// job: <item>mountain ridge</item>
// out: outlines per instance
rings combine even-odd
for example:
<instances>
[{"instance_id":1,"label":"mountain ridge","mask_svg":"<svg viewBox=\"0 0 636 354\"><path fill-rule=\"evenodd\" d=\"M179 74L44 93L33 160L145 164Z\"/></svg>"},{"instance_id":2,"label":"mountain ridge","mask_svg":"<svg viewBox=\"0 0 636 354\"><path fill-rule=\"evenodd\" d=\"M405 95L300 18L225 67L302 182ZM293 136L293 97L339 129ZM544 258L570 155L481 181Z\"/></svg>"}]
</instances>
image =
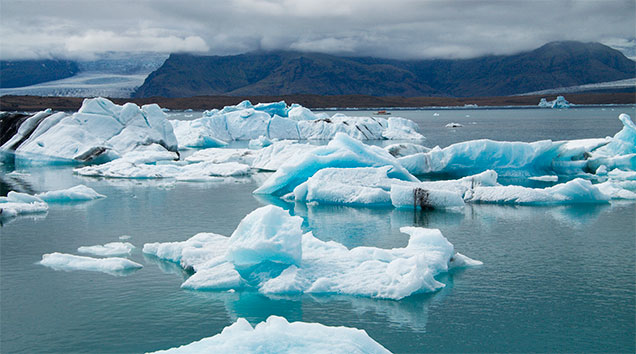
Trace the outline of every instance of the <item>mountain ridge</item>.
<instances>
[{"instance_id":1,"label":"mountain ridge","mask_svg":"<svg viewBox=\"0 0 636 354\"><path fill-rule=\"evenodd\" d=\"M367 57L343 57L320 53L308 53L287 51L253 52L230 56L197 56L189 54L171 54L161 67L150 74L136 92L134 97L184 97L204 95L282 95L297 94L399 96L409 97L424 96L445 96L458 97L511 95L554 88L618 80L636 77L636 63L618 51L599 43L585 43L569 41L548 43L534 50L510 55L493 55L469 59L446 59L402 60Z\"/></svg>"}]
</instances>

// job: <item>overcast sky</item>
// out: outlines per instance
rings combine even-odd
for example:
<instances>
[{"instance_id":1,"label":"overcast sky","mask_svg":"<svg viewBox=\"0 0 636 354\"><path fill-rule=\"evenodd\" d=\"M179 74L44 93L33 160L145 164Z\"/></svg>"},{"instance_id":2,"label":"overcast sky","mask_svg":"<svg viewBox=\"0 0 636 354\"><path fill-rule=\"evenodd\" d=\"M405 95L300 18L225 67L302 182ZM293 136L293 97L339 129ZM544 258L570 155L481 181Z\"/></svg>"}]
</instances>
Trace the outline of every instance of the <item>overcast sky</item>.
<instances>
[{"instance_id":1,"label":"overcast sky","mask_svg":"<svg viewBox=\"0 0 636 354\"><path fill-rule=\"evenodd\" d=\"M88 58L107 51L198 52L219 55L234 54L260 49L287 49L349 55L374 56L397 58L463 58L491 54L507 54L536 48L547 42L557 40L598 41L618 47L636 48L636 0L563 0L541 1L517 0L473 1L437 0L212 0L207 1L153 0L142 1L124 0L73 0L69 1L33 0L0 0L0 59L41 58L45 57Z\"/></svg>"}]
</instances>

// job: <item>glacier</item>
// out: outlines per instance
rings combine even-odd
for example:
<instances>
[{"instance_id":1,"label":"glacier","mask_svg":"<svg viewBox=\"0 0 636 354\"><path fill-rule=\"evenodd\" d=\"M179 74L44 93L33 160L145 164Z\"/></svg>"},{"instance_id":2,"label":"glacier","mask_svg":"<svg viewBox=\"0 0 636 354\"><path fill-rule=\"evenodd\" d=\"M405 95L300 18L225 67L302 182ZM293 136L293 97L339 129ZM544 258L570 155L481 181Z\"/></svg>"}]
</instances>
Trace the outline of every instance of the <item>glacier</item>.
<instances>
[{"instance_id":1,"label":"glacier","mask_svg":"<svg viewBox=\"0 0 636 354\"><path fill-rule=\"evenodd\" d=\"M330 140L338 133L343 133L361 140L384 140L389 139L422 140L423 136L417 132L417 124L409 120L397 117L392 117L388 119L371 117L351 117L341 114L335 114L330 117L324 113L315 114L310 110L295 103L288 107L285 102L263 103L253 105L248 101L244 101L234 106L227 106L220 110L205 111L202 117L191 121L171 120L180 148L202 148L224 146L228 141L239 140L254 140L253 146L266 146L268 140L280 139L303 140ZM258 138L262 140L257 143Z\"/></svg>"},{"instance_id":2,"label":"glacier","mask_svg":"<svg viewBox=\"0 0 636 354\"><path fill-rule=\"evenodd\" d=\"M258 323L254 328L243 318L239 318L236 322L226 328L220 333L183 346L155 352L156 354L163 353L247 353L295 353L299 354L308 353L376 354L390 353L387 349L375 341L363 330L345 327L330 327L317 323L295 322L289 323L285 318L276 316L269 316L265 322Z\"/></svg>"},{"instance_id":3,"label":"glacier","mask_svg":"<svg viewBox=\"0 0 636 354\"><path fill-rule=\"evenodd\" d=\"M183 242L159 243L144 244L143 252L165 260L179 263L185 269L192 269L195 273L182 284L182 288L197 290L235 290L253 288L264 294L319 293L341 294L398 300L416 293L434 291L445 286L434 277L454 267L472 266L482 264L455 252L453 246L438 230L413 227L404 227L399 230L411 236L408 244L405 248L383 249L372 247L357 247L350 250L341 244L333 241L325 242L314 237L311 232L302 234L300 217L290 215L280 207L271 205L255 210L243 219L231 237L214 234L198 234Z\"/></svg>"},{"instance_id":4,"label":"glacier","mask_svg":"<svg viewBox=\"0 0 636 354\"><path fill-rule=\"evenodd\" d=\"M140 106L128 102L121 107L104 98L84 99L81 109L71 115L61 112L51 114L47 111L36 114L21 125L18 133L0 147L1 155L12 157L17 164L66 164L99 163L113 160L128 152L135 151L142 151L148 146L156 144L173 153L174 159L178 158L178 144L171 125L166 118L165 113L155 104Z\"/></svg>"},{"instance_id":5,"label":"glacier","mask_svg":"<svg viewBox=\"0 0 636 354\"><path fill-rule=\"evenodd\" d=\"M71 271L78 270L92 271L101 272L113 275L126 275L131 272L139 269L143 267L142 265L124 258L115 257L103 258L97 258L81 256L55 252L56 253L44 254L39 264L57 270Z\"/></svg>"}]
</instances>

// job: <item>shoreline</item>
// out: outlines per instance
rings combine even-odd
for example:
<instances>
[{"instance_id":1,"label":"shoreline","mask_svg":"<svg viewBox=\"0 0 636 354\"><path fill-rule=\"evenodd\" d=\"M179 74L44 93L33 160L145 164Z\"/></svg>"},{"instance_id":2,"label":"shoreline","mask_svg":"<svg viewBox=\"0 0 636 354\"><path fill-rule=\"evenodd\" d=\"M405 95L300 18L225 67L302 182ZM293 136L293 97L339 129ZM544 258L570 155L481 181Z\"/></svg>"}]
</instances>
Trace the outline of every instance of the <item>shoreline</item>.
<instances>
[{"instance_id":1,"label":"shoreline","mask_svg":"<svg viewBox=\"0 0 636 354\"><path fill-rule=\"evenodd\" d=\"M333 110L360 109L412 109L441 108L461 108L472 109L482 107L504 108L509 107L522 107L531 108L537 106L541 97L551 101L556 98L557 94L545 95L480 97L383 97L356 95L330 96L316 95L247 96L201 96L178 98L152 97L148 98L108 98L119 105L130 101L139 105L155 103L161 107L173 110L183 110L187 109L200 110L214 109L237 104L244 100L249 100L253 103L285 101L289 104L296 103L311 109ZM75 111L79 109L84 98L78 97L12 96L8 95L0 97L0 111L38 111L50 108L54 110ZM582 106L607 105L623 105L636 104L636 92L622 92L620 93L586 93L562 94L571 103ZM464 107L468 105L477 105L477 107L472 106Z\"/></svg>"}]
</instances>

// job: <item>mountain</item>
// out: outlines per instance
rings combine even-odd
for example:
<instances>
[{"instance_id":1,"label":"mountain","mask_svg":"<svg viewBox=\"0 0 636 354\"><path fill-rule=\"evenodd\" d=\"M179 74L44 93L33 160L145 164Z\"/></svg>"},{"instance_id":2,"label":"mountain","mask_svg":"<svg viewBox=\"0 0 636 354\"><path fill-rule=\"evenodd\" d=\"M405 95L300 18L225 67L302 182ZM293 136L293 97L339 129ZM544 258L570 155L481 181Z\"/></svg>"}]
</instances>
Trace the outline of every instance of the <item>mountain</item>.
<instances>
[{"instance_id":1,"label":"mountain","mask_svg":"<svg viewBox=\"0 0 636 354\"><path fill-rule=\"evenodd\" d=\"M478 58L458 60L398 60L364 57L342 57L324 54L281 51L267 52L255 52L231 56L198 56L187 54L172 54L160 68L150 74L135 94L136 97L185 97L201 95L283 95L295 94L400 96L453 96L458 97L510 95L555 88L618 80L636 77L635 63L616 50L601 44L567 41L549 43L535 50L512 55L488 56Z\"/></svg>"},{"instance_id":2,"label":"mountain","mask_svg":"<svg viewBox=\"0 0 636 354\"><path fill-rule=\"evenodd\" d=\"M0 61L0 88L9 88L27 86L49 81L61 79L73 76L79 71L77 63L72 61L64 60L36 60L4 61Z\"/></svg>"}]
</instances>

